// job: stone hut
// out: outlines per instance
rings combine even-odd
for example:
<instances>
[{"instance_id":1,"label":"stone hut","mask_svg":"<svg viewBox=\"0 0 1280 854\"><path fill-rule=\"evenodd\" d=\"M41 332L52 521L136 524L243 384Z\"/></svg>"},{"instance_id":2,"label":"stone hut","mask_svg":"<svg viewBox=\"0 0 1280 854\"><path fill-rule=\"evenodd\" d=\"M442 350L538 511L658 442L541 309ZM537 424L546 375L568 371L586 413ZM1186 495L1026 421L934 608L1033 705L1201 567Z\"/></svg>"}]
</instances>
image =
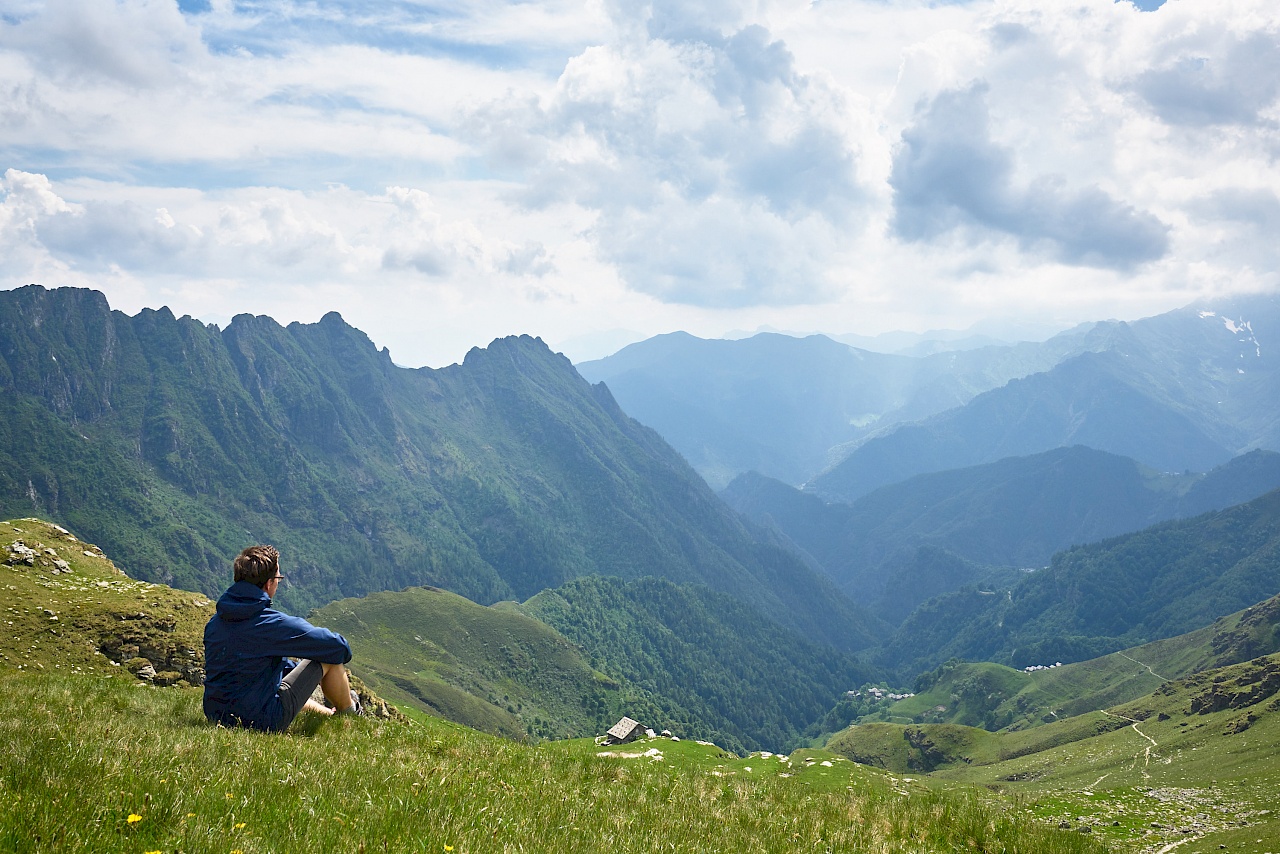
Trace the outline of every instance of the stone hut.
<instances>
[{"instance_id":1,"label":"stone hut","mask_svg":"<svg viewBox=\"0 0 1280 854\"><path fill-rule=\"evenodd\" d=\"M632 742L643 730L639 722L624 716L612 727L608 730L606 744L618 744Z\"/></svg>"}]
</instances>

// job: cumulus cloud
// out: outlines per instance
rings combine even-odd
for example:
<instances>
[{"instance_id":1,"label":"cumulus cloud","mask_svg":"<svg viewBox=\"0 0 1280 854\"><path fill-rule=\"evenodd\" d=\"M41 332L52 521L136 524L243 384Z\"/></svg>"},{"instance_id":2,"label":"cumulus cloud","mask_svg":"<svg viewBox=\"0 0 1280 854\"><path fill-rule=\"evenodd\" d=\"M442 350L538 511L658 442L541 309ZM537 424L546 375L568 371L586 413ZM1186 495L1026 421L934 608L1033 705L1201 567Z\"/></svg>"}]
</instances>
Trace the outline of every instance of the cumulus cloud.
<instances>
[{"instance_id":1,"label":"cumulus cloud","mask_svg":"<svg viewBox=\"0 0 1280 854\"><path fill-rule=\"evenodd\" d=\"M847 331L875 311L901 326L928 302L931 325L968 323L986 309L1069 311L1068 321L1163 310L1201 290L1280 285L1280 254L1271 249L1280 195L1280 8L1271 0L929 2L750 0L478 0L472 3L263 2L142 0L10 0L0 18L0 173L0 250L12 283L132 281L133 293L233 293L240 299L286 292L358 318L360 306L327 300L380 287L429 294L430 306L454 306L449 334L504 307L511 332L526 332L536 304L552 322L711 333L766 323Z\"/></svg>"},{"instance_id":2,"label":"cumulus cloud","mask_svg":"<svg viewBox=\"0 0 1280 854\"><path fill-rule=\"evenodd\" d=\"M545 247L537 241L516 242L485 235L473 222L439 213L427 192L395 186L378 195L338 188L318 194L256 190L198 196L174 212L127 199L92 197L73 203L60 196L46 176L9 169L0 183L0 245L17 246L61 259L70 268L90 274L120 269L147 271L154 275L237 277L243 279L276 280L406 269L434 277L479 273L503 273L516 276L544 276L555 268Z\"/></svg>"},{"instance_id":3,"label":"cumulus cloud","mask_svg":"<svg viewBox=\"0 0 1280 854\"><path fill-rule=\"evenodd\" d=\"M512 99L478 112L472 129L497 167L513 171L526 184L519 201L532 208L567 202L596 212L595 245L634 289L669 301L712 306L803 302L822 298L831 288L823 273L825 262L838 253L857 223L866 194L858 183L856 152L848 134L849 113L839 93L797 70L793 54L764 28L753 24L723 35L718 28L733 20L732 5L708 3L679 14L653 3L623 17L627 41L591 48L570 62L549 97Z\"/></svg>"},{"instance_id":4,"label":"cumulus cloud","mask_svg":"<svg viewBox=\"0 0 1280 854\"><path fill-rule=\"evenodd\" d=\"M18 50L49 79L72 84L110 80L131 86L147 88L165 83L176 73L189 73L206 53L198 28L189 24L172 0L114 0L110 2L85 3L78 0L49 0L41 6L10 18L0 29L0 47Z\"/></svg>"},{"instance_id":5,"label":"cumulus cloud","mask_svg":"<svg viewBox=\"0 0 1280 854\"><path fill-rule=\"evenodd\" d=\"M447 221L438 211L428 193L415 189L393 187L388 189L386 199L394 205L396 212L387 227L392 242L382 253L382 266L386 269L411 269L431 277L444 277L453 273L463 264L485 272L502 271L518 275L544 275L553 269L544 247L534 241L516 245L488 237L469 221Z\"/></svg>"},{"instance_id":6,"label":"cumulus cloud","mask_svg":"<svg viewBox=\"0 0 1280 854\"><path fill-rule=\"evenodd\" d=\"M1046 174L1022 183L1016 180L1015 152L992 141L985 98L987 86L975 84L963 90L942 92L920 111L914 124L904 131L889 180L895 191L894 228L904 239L926 241L956 230L977 241L1007 234L1028 251L1047 251L1050 256L1063 263L1125 269L1162 257L1169 248L1168 227L1153 216L1113 197L1096 186L1071 187L1065 174Z\"/></svg>"},{"instance_id":7,"label":"cumulus cloud","mask_svg":"<svg viewBox=\"0 0 1280 854\"><path fill-rule=\"evenodd\" d=\"M1159 65L1137 75L1133 86L1154 112L1166 123L1177 125L1275 124L1277 116L1266 114L1275 108L1280 92L1280 41L1275 31L1240 34L1228 32L1221 25L1213 25L1176 39L1166 46Z\"/></svg>"},{"instance_id":8,"label":"cumulus cloud","mask_svg":"<svg viewBox=\"0 0 1280 854\"><path fill-rule=\"evenodd\" d=\"M160 271L179 263L183 268L192 266L191 252L202 250L202 234L191 227L176 227L173 218L163 209L150 209L131 201L118 202L95 202L59 211L39 221L35 229L37 238L43 246L55 254L91 269L104 269L114 264L137 269Z\"/></svg>"}]
</instances>

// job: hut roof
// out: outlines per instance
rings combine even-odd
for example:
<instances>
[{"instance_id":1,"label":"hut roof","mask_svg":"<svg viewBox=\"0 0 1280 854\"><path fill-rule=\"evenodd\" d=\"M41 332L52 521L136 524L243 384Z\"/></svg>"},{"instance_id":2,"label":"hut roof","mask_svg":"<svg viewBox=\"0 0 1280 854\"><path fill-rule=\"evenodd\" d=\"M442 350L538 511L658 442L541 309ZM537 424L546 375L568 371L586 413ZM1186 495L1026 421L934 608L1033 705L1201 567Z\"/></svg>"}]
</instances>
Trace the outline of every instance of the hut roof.
<instances>
[{"instance_id":1,"label":"hut roof","mask_svg":"<svg viewBox=\"0 0 1280 854\"><path fill-rule=\"evenodd\" d=\"M619 740L623 740L627 739L633 735L635 731L640 725L637 721L624 716L612 727L606 732L612 737Z\"/></svg>"}]
</instances>

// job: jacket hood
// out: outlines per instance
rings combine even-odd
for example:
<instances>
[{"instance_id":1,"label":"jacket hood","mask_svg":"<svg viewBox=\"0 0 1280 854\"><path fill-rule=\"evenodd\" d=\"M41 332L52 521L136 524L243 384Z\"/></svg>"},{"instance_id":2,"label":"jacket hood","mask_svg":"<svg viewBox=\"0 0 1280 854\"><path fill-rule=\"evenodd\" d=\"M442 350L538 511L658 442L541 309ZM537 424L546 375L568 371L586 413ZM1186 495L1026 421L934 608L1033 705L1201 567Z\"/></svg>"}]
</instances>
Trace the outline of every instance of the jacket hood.
<instances>
[{"instance_id":1,"label":"jacket hood","mask_svg":"<svg viewBox=\"0 0 1280 854\"><path fill-rule=\"evenodd\" d=\"M233 584L219 599L216 604L216 611L219 617L229 622L240 622L254 618L270 606L272 601L264 590L246 581L240 581Z\"/></svg>"}]
</instances>

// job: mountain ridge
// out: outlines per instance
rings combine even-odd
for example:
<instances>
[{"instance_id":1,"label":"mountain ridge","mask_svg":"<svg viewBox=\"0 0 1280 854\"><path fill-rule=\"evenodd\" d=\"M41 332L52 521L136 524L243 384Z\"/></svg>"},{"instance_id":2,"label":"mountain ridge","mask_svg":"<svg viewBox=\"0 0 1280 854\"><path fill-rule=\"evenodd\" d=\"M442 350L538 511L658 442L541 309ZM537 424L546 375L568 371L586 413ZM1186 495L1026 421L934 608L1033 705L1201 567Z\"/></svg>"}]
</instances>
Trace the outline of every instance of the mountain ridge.
<instances>
[{"instance_id":1,"label":"mountain ridge","mask_svg":"<svg viewBox=\"0 0 1280 854\"><path fill-rule=\"evenodd\" d=\"M656 433L624 415L604 386L592 386L537 338L518 335L469 352L463 363L439 370L399 368L362 333L331 312L315 324L280 325L269 318L239 314L225 330L150 308L132 317L113 311L98 292L31 286L0 294L0 510L14 516L40 510L102 543L145 578L215 594L224 584L229 561L244 545L267 540L280 546L293 583L282 599L295 610L377 590L425 584L452 590L481 603L529 596L584 574L654 575L711 584L818 641L848 648L869 645L878 625L800 560L755 536Z\"/></svg>"}]
</instances>

